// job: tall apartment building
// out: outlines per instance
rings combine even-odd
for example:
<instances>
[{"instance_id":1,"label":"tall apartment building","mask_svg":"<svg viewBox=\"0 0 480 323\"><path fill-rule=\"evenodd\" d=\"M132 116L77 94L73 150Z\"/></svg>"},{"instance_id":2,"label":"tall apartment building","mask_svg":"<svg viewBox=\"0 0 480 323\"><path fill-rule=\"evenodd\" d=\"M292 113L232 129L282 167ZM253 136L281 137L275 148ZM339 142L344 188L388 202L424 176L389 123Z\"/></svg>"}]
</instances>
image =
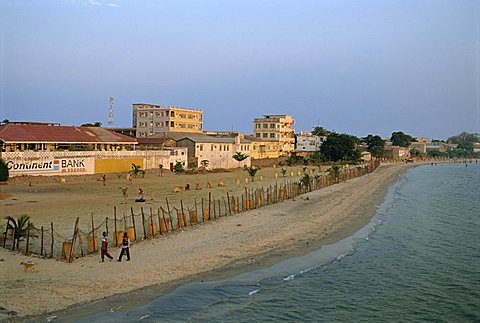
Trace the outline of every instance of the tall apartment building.
<instances>
[{"instance_id":1,"label":"tall apartment building","mask_svg":"<svg viewBox=\"0 0 480 323\"><path fill-rule=\"evenodd\" d=\"M254 124L254 136L263 140L275 142L279 142L280 155L287 155L294 151L295 141L293 126L295 122L291 115L264 115L263 118L255 118L253 122Z\"/></svg>"},{"instance_id":2,"label":"tall apartment building","mask_svg":"<svg viewBox=\"0 0 480 323\"><path fill-rule=\"evenodd\" d=\"M172 106L164 106L149 104L133 104L133 127L136 128L136 137L144 137L156 134L168 132L188 132L201 133L203 130L203 110L181 108Z\"/></svg>"}]
</instances>

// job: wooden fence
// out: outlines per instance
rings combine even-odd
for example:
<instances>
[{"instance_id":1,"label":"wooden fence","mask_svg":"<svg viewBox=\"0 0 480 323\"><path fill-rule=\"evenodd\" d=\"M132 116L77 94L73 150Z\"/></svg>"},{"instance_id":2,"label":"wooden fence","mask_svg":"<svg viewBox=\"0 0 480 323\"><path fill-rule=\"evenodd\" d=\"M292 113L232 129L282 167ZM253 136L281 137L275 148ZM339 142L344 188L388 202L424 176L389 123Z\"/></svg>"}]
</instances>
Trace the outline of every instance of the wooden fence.
<instances>
[{"instance_id":1,"label":"wooden fence","mask_svg":"<svg viewBox=\"0 0 480 323\"><path fill-rule=\"evenodd\" d=\"M29 226L24 237L14 245L13 230L9 230L8 221L3 238L3 247L18 250L27 255L34 254L49 258L71 262L76 258L98 252L100 248L102 232L107 232L111 246L121 246L123 232L127 232L132 243L165 235L171 232L188 229L188 227L215 220L221 217L237 214L294 198L300 195L373 172L379 165L380 161L374 161L367 164L342 169L338 176L333 175L312 175L305 172L299 181L289 181L256 189L245 188L244 192L239 196L234 196L227 193L223 196L214 198L209 192L208 199L195 200L192 205L188 205L181 200L179 205L171 205L167 198L164 206L135 209L131 208L129 214L118 215L114 206L112 217L106 217L102 223L95 224L93 212L91 216L91 224L89 228L80 228L78 217L75 222L72 235L68 237L58 233L52 222L49 228Z\"/></svg>"}]
</instances>

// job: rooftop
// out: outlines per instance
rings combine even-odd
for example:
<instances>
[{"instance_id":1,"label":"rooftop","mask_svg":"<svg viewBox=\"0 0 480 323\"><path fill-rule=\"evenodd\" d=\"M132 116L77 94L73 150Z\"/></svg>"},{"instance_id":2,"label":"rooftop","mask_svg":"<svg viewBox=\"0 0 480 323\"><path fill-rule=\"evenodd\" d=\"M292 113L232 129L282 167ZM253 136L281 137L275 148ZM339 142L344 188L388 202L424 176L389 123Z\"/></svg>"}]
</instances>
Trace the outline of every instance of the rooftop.
<instances>
[{"instance_id":1,"label":"rooftop","mask_svg":"<svg viewBox=\"0 0 480 323\"><path fill-rule=\"evenodd\" d=\"M7 142L21 142L30 143L41 142L64 143L126 143L137 144L137 139L99 127L58 126L42 125L20 124L6 124L0 126L0 140Z\"/></svg>"}]
</instances>

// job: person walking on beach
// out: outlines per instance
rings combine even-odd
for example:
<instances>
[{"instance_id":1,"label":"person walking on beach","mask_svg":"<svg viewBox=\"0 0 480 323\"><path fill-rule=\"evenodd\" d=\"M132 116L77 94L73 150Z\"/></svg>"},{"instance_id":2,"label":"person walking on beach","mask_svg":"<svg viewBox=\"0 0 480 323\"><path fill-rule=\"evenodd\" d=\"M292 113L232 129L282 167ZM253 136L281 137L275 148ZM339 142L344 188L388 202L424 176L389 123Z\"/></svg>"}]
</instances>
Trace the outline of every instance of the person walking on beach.
<instances>
[{"instance_id":1,"label":"person walking on beach","mask_svg":"<svg viewBox=\"0 0 480 323\"><path fill-rule=\"evenodd\" d=\"M107 233L104 231L102 234L103 237L101 243L101 259L103 263L104 261L104 257L107 256L110 260L114 258L108 253L108 240Z\"/></svg>"},{"instance_id":2,"label":"person walking on beach","mask_svg":"<svg viewBox=\"0 0 480 323\"><path fill-rule=\"evenodd\" d=\"M118 263L119 261L120 263L123 256L125 252L127 256L127 261L130 261L130 252L129 254L130 241L127 232L124 232L122 242L121 252L119 256Z\"/></svg>"}]
</instances>

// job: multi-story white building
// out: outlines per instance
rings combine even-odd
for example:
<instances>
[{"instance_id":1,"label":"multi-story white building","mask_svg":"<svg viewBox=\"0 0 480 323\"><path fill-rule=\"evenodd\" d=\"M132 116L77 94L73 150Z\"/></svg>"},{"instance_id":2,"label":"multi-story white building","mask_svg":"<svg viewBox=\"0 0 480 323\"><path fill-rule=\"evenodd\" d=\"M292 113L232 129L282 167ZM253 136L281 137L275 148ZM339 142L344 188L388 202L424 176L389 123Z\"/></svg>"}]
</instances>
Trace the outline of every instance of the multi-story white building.
<instances>
[{"instance_id":1,"label":"multi-story white building","mask_svg":"<svg viewBox=\"0 0 480 323\"><path fill-rule=\"evenodd\" d=\"M253 122L254 126L254 135L256 138L279 143L280 155L288 155L294 151L295 141L293 126L295 122L291 115L264 115L263 118L255 118Z\"/></svg>"},{"instance_id":2,"label":"multi-story white building","mask_svg":"<svg viewBox=\"0 0 480 323\"><path fill-rule=\"evenodd\" d=\"M295 151L296 153L300 153L304 152L311 153L320 150L321 145L325 141L327 137L314 135L310 132L299 132L301 133L297 134L296 147Z\"/></svg>"},{"instance_id":3,"label":"multi-story white building","mask_svg":"<svg viewBox=\"0 0 480 323\"><path fill-rule=\"evenodd\" d=\"M133 116L132 120L133 126L136 130L136 137L145 137L157 134L169 132L184 132L201 133L203 130L203 111L201 110L181 108L172 106L164 106L148 104L133 104Z\"/></svg>"}]
</instances>

